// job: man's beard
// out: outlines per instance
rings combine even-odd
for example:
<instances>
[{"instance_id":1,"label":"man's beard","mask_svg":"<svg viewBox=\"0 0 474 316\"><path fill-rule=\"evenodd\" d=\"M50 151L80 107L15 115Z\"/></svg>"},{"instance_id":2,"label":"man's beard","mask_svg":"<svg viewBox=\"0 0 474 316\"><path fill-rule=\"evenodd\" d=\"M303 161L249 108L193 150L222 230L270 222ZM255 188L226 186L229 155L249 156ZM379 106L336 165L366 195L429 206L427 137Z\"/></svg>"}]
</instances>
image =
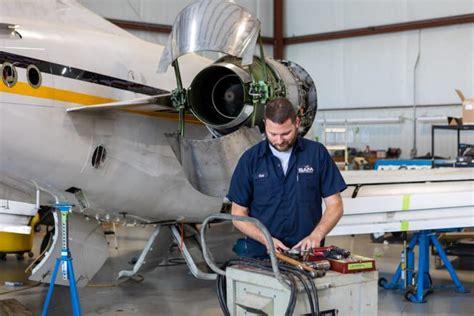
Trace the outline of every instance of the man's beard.
<instances>
[{"instance_id":1,"label":"man's beard","mask_svg":"<svg viewBox=\"0 0 474 316\"><path fill-rule=\"evenodd\" d=\"M291 140L287 142L285 142L279 145L277 145L271 142L270 143L274 149L275 148L277 151L281 152L284 152L289 150L294 144L295 143L297 138L297 134L295 134L294 138ZM268 140L268 137L267 138Z\"/></svg>"}]
</instances>

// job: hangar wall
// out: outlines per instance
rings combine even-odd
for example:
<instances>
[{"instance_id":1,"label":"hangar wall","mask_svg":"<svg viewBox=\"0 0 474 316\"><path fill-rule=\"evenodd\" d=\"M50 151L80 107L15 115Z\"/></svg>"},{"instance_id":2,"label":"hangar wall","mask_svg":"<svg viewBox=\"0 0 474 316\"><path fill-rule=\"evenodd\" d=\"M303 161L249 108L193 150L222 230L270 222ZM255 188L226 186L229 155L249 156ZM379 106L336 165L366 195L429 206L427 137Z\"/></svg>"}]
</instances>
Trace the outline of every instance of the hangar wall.
<instances>
[{"instance_id":1,"label":"hangar wall","mask_svg":"<svg viewBox=\"0 0 474 316\"><path fill-rule=\"evenodd\" d=\"M410 157L410 150L416 146L418 155L423 155L431 151L431 126L438 116L461 116L460 102L453 89L461 89L467 97L474 97L474 23L466 24L335 40L289 45L285 49L285 58L295 61L307 69L315 81L318 90L319 108L317 120L308 136L323 139L322 122L349 119L402 118L398 123L370 124L357 123L348 125L346 135L349 146L362 149L367 145L374 149L385 149L389 147L401 147L403 159ZM474 0L388 0L384 1L350 0L331 1L285 0L284 5L284 36L288 37L358 28L474 13ZM159 1L143 0L116 1L81 0L85 6L105 17L119 19L171 25L176 15L190 0L163 0ZM262 20L262 36L273 36L273 1L241 0L236 2L252 11ZM436 155L455 157L455 133L438 131L436 135ZM167 35L140 31L132 31L138 36L153 42L164 43ZM461 141L474 143L474 133L463 133ZM418 121L421 116L434 119L425 123ZM272 55L271 46L266 46L267 55Z\"/></svg>"}]
</instances>

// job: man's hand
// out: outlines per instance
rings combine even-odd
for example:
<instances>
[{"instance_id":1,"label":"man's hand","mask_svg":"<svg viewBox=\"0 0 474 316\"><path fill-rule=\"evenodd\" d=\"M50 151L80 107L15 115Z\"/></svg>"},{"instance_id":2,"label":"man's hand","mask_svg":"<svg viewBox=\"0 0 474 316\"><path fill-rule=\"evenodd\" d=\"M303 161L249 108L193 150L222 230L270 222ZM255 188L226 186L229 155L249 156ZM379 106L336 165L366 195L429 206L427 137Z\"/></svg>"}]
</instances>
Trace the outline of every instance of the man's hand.
<instances>
[{"instance_id":1,"label":"man's hand","mask_svg":"<svg viewBox=\"0 0 474 316\"><path fill-rule=\"evenodd\" d=\"M321 236L318 232L314 231L312 233L303 239L292 248L293 249L298 249L302 252L319 247L321 242L324 237L325 236Z\"/></svg>"},{"instance_id":2,"label":"man's hand","mask_svg":"<svg viewBox=\"0 0 474 316\"><path fill-rule=\"evenodd\" d=\"M321 220L311 234L306 237L293 247L293 249L299 249L303 252L313 248L319 247L322 240L328 234L341 218L343 214L343 205L342 198L340 193L337 193L325 198L324 201L326 205L326 209L321 219Z\"/></svg>"},{"instance_id":3,"label":"man's hand","mask_svg":"<svg viewBox=\"0 0 474 316\"><path fill-rule=\"evenodd\" d=\"M266 246L267 250L269 250L269 246L266 241L266 239L262 231L258 228L253 223L238 221L233 221L234 226L236 227L244 234ZM233 202L231 211L232 215L243 216L248 216L248 208L240 205L234 202ZM279 240L272 237L273 243L275 248L278 253L281 250L286 250L290 249Z\"/></svg>"},{"instance_id":4,"label":"man's hand","mask_svg":"<svg viewBox=\"0 0 474 316\"><path fill-rule=\"evenodd\" d=\"M286 250L290 249L279 240L273 237L272 238L275 249L276 252L280 252L282 250ZM267 244L267 250L269 250L269 246Z\"/></svg>"}]
</instances>

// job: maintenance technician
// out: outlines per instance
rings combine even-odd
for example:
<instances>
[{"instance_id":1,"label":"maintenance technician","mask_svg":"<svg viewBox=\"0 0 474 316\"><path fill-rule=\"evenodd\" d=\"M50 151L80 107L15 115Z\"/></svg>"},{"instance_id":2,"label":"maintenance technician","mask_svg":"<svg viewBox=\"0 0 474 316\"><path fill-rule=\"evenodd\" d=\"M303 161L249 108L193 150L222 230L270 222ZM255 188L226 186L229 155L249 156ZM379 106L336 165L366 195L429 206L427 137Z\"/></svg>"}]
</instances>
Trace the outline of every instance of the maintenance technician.
<instances>
[{"instance_id":1,"label":"maintenance technician","mask_svg":"<svg viewBox=\"0 0 474 316\"><path fill-rule=\"evenodd\" d=\"M283 98L278 98L267 104L264 115L266 139L247 150L240 159L234 172L227 197L232 203L232 215L253 217L262 222L272 235L274 245L277 250L299 249L303 251L320 246L321 242L343 216L343 205L340 193L345 189L346 185L337 167L331 158L326 148L321 144L298 136L300 121L291 102ZM234 225L247 236L244 247L244 255L251 257L262 257L267 255L267 245L263 233L252 223L234 221ZM322 199L324 199L326 210L322 215Z\"/></svg>"}]
</instances>

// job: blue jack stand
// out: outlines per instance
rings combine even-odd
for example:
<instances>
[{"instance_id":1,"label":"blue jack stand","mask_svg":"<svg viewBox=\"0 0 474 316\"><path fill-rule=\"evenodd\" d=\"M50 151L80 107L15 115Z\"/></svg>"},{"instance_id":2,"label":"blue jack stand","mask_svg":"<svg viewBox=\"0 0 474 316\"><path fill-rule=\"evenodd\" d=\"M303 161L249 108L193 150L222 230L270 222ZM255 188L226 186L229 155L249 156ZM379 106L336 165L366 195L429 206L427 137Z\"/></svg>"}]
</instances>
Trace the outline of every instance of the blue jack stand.
<instances>
[{"instance_id":1,"label":"blue jack stand","mask_svg":"<svg viewBox=\"0 0 474 316\"><path fill-rule=\"evenodd\" d=\"M385 289L396 289L405 291L405 298L410 301L416 303L426 303L425 296L432 292L433 287L431 278L429 272L429 266L430 254L429 247L431 243L436 249L450 275L456 289L457 293L470 293L462 285L451 263L447 257L436 235L436 231L424 230L415 233L410 242L406 250L406 256L401 256L403 258L389 284L385 278L380 278L378 284ZM419 248L418 271L416 274L414 269L415 261L414 249L418 243ZM451 286L440 286L437 288L453 288L452 284Z\"/></svg>"},{"instance_id":2,"label":"blue jack stand","mask_svg":"<svg viewBox=\"0 0 474 316\"><path fill-rule=\"evenodd\" d=\"M62 240L61 256L57 258L50 282L46 299L44 305L43 304L42 316L46 316L53 291L59 267L61 266L62 278L69 281L69 285L74 316L81 316L80 304L78 296L71 254L69 250L68 240L68 216L72 209L73 205L66 203L56 203L55 207L61 215L61 242Z\"/></svg>"}]
</instances>

